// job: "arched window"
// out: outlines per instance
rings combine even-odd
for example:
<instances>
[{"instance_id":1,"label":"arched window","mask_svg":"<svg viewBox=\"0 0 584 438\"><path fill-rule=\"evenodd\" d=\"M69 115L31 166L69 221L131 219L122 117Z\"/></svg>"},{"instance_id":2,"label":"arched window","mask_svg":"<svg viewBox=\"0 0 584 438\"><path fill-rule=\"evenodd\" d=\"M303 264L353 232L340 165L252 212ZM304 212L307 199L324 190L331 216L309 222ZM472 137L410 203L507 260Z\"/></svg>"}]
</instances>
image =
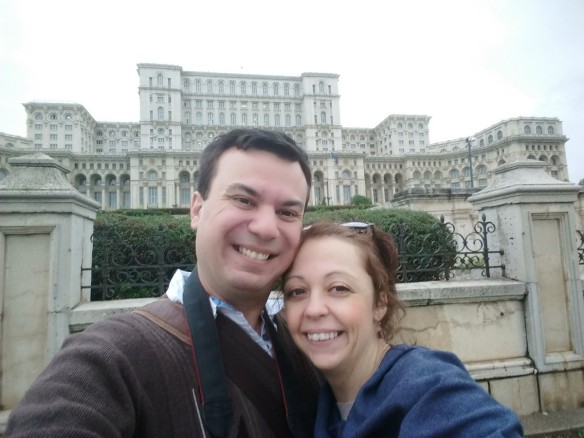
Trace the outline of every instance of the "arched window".
<instances>
[{"instance_id":1,"label":"arched window","mask_svg":"<svg viewBox=\"0 0 584 438\"><path fill-rule=\"evenodd\" d=\"M246 83L242 81L240 84L240 93L241 95L245 95L246 93Z\"/></svg>"},{"instance_id":2,"label":"arched window","mask_svg":"<svg viewBox=\"0 0 584 438\"><path fill-rule=\"evenodd\" d=\"M236 115L235 113L231 113L230 116L230 124L232 125L236 125Z\"/></svg>"},{"instance_id":3,"label":"arched window","mask_svg":"<svg viewBox=\"0 0 584 438\"><path fill-rule=\"evenodd\" d=\"M547 128L548 134L554 134L554 127L552 126L548 126L548 130Z\"/></svg>"},{"instance_id":4,"label":"arched window","mask_svg":"<svg viewBox=\"0 0 584 438\"><path fill-rule=\"evenodd\" d=\"M164 120L164 109L163 107L158 107L157 114L158 121L159 120Z\"/></svg>"},{"instance_id":5,"label":"arched window","mask_svg":"<svg viewBox=\"0 0 584 438\"><path fill-rule=\"evenodd\" d=\"M319 93L324 93L324 88L325 90L324 84L325 83L321 81L320 83L319 81Z\"/></svg>"},{"instance_id":6,"label":"arched window","mask_svg":"<svg viewBox=\"0 0 584 438\"><path fill-rule=\"evenodd\" d=\"M268 114L264 114L264 126L269 126L269 116Z\"/></svg>"},{"instance_id":7,"label":"arched window","mask_svg":"<svg viewBox=\"0 0 584 438\"><path fill-rule=\"evenodd\" d=\"M157 85L158 87L162 87L163 85L163 76L162 74L158 74L157 77Z\"/></svg>"},{"instance_id":8,"label":"arched window","mask_svg":"<svg viewBox=\"0 0 584 438\"><path fill-rule=\"evenodd\" d=\"M487 140L488 144L491 144L493 141L493 136L491 135L489 135Z\"/></svg>"},{"instance_id":9,"label":"arched window","mask_svg":"<svg viewBox=\"0 0 584 438\"><path fill-rule=\"evenodd\" d=\"M419 123L418 125L418 129L422 130L423 128L424 130L424 125L423 123Z\"/></svg>"},{"instance_id":10,"label":"arched window","mask_svg":"<svg viewBox=\"0 0 584 438\"><path fill-rule=\"evenodd\" d=\"M273 83L273 88L274 96L278 96L279 94L279 84L277 83Z\"/></svg>"},{"instance_id":11,"label":"arched window","mask_svg":"<svg viewBox=\"0 0 584 438\"><path fill-rule=\"evenodd\" d=\"M419 171L415 171L413 175L413 178L416 180L421 180L422 178L421 172Z\"/></svg>"},{"instance_id":12,"label":"arched window","mask_svg":"<svg viewBox=\"0 0 584 438\"><path fill-rule=\"evenodd\" d=\"M537 125L536 128L536 134L542 134L543 132L543 130L541 126Z\"/></svg>"},{"instance_id":13,"label":"arched window","mask_svg":"<svg viewBox=\"0 0 584 438\"><path fill-rule=\"evenodd\" d=\"M294 94L295 96L299 96L300 94L300 88L299 84L295 84L294 87Z\"/></svg>"},{"instance_id":14,"label":"arched window","mask_svg":"<svg viewBox=\"0 0 584 438\"><path fill-rule=\"evenodd\" d=\"M321 112L321 113L320 117L321 121L322 124L326 124L326 114L325 112Z\"/></svg>"},{"instance_id":15,"label":"arched window","mask_svg":"<svg viewBox=\"0 0 584 438\"><path fill-rule=\"evenodd\" d=\"M424 180L428 182L432 179L432 175L430 171L426 171L425 173L424 171Z\"/></svg>"},{"instance_id":16,"label":"arched window","mask_svg":"<svg viewBox=\"0 0 584 438\"><path fill-rule=\"evenodd\" d=\"M35 120L42 120L43 118L43 117L42 113L36 113L34 116Z\"/></svg>"},{"instance_id":17,"label":"arched window","mask_svg":"<svg viewBox=\"0 0 584 438\"><path fill-rule=\"evenodd\" d=\"M301 115L296 115L296 125L297 127L301 126L302 122L301 117Z\"/></svg>"},{"instance_id":18,"label":"arched window","mask_svg":"<svg viewBox=\"0 0 584 438\"><path fill-rule=\"evenodd\" d=\"M201 93L201 82L200 80L196 80L195 83L195 92L197 93Z\"/></svg>"},{"instance_id":19,"label":"arched window","mask_svg":"<svg viewBox=\"0 0 584 438\"><path fill-rule=\"evenodd\" d=\"M499 130L497 133L497 140L501 140L503 137L502 131Z\"/></svg>"},{"instance_id":20,"label":"arched window","mask_svg":"<svg viewBox=\"0 0 584 438\"><path fill-rule=\"evenodd\" d=\"M157 172L154 170L149 170L147 174L147 180L150 181L155 181L158 179Z\"/></svg>"},{"instance_id":21,"label":"arched window","mask_svg":"<svg viewBox=\"0 0 584 438\"><path fill-rule=\"evenodd\" d=\"M284 96L289 96L289 85L290 84L286 83L284 85Z\"/></svg>"},{"instance_id":22,"label":"arched window","mask_svg":"<svg viewBox=\"0 0 584 438\"><path fill-rule=\"evenodd\" d=\"M183 87L186 92L190 92L190 87L191 83L189 79L185 79L183 82Z\"/></svg>"},{"instance_id":23,"label":"arched window","mask_svg":"<svg viewBox=\"0 0 584 438\"><path fill-rule=\"evenodd\" d=\"M207 91L208 94L212 94L213 92L213 84L211 79L210 79L206 81Z\"/></svg>"},{"instance_id":24,"label":"arched window","mask_svg":"<svg viewBox=\"0 0 584 438\"><path fill-rule=\"evenodd\" d=\"M218 90L219 94L224 94L224 82L222 81L220 81L218 85Z\"/></svg>"},{"instance_id":25,"label":"arched window","mask_svg":"<svg viewBox=\"0 0 584 438\"><path fill-rule=\"evenodd\" d=\"M230 90L230 94L235 94L235 81L230 81L229 84Z\"/></svg>"},{"instance_id":26,"label":"arched window","mask_svg":"<svg viewBox=\"0 0 584 438\"><path fill-rule=\"evenodd\" d=\"M252 82L252 93L253 95L257 95L258 91L257 88L257 84L256 82Z\"/></svg>"},{"instance_id":27,"label":"arched window","mask_svg":"<svg viewBox=\"0 0 584 438\"><path fill-rule=\"evenodd\" d=\"M552 156L550 160L551 164L555 166L558 165L559 165L560 162L559 157L554 155L555 156Z\"/></svg>"},{"instance_id":28,"label":"arched window","mask_svg":"<svg viewBox=\"0 0 584 438\"><path fill-rule=\"evenodd\" d=\"M524 134L531 134L531 130L530 126L526 125L524 127Z\"/></svg>"},{"instance_id":29,"label":"arched window","mask_svg":"<svg viewBox=\"0 0 584 438\"><path fill-rule=\"evenodd\" d=\"M459 178L460 174L458 170L456 169L452 169L450 172L450 177L451 179L455 179Z\"/></svg>"},{"instance_id":30,"label":"arched window","mask_svg":"<svg viewBox=\"0 0 584 438\"><path fill-rule=\"evenodd\" d=\"M481 139L479 143L479 147L480 147L484 146L484 139Z\"/></svg>"},{"instance_id":31,"label":"arched window","mask_svg":"<svg viewBox=\"0 0 584 438\"><path fill-rule=\"evenodd\" d=\"M214 114L210 112L208 113L208 117L207 124L209 125L213 125L214 123Z\"/></svg>"},{"instance_id":32,"label":"arched window","mask_svg":"<svg viewBox=\"0 0 584 438\"><path fill-rule=\"evenodd\" d=\"M202 114L201 112L197 112L196 114L196 118L195 123L197 125L201 125L202 123Z\"/></svg>"},{"instance_id":33,"label":"arched window","mask_svg":"<svg viewBox=\"0 0 584 438\"><path fill-rule=\"evenodd\" d=\"M350 180L351 179L351 175L349 170L344 170L342 173L342 179L346 181Z\"/></svg>"},{"instance_id":34,"label":"arched window","mask_svg":"<svg viewBox=\"0 0 584 438\"><path fill-rule=\"evenodd\" d=\"M440 181L442 179L442 175L440 171L436 171L434 174L434 180L436 181Z\"/></svg>"},{"instance_id":35,"label":"arched window","mask_svg":"<svg viewBox=\"0 0 584 438\"><path fill-rule=\"evenodd\" d=\"M286 114L285 117L285 126L287 127L291 127L291 116L288 114Z\"/></svg>"},{"instance_id":36,"label":"arched window","mask_svg":"<svg viewBox=\"0 0 584 438\"><path fill-rule=\"evenodd\" d=\"M268 95L268 84L264 82L262 85L262 91L263 95Z\"/></svg>"},{"instance_id":37,"label":"arched window","mask_svg":"<svg viewBox=\"0 0 584 438\"><path fill-rule=\"evenodd\" d=\"M487 172L487 167L484 165L479 165L477 168L477 172L479 175L486 174Z\"/></svg>"},{"instance_id":38,"label":"arched window","mask_svg":"<svg viewBox=\"0 0 584 438\"><path fill-rule=\"evenodd\" d=\"M190 176L188 172L182 172L180 175L179 179L180 183L189 183L190 181Z\"/></svg>"},{"instance_id":39,"label":"arched window","mask_svg":"<svg viewBox=\"0 0 584 438\"><path fill-rule=\"evenodd\" d=\"M463 174L465 177L469 177L470 175L470 169L469 167L465 167L464 169L463 167Z\"/></svg>"},{"instance_id":40,"label":"arched window","mask_svg":"<svg viewBox=\"0 0 584 438\"><path fill-rule=\"evenodd\" d=\"M219 116L219 124L221 125L225 125L225 115L224 113L220 113Z\"/></svg>"},{"instance_id":41,"label":"arched window","mask_svg":"<svg viewBox=\"0 0 584 438\"><path fill-rule=\"evenodd\" d=\"M274 122L275 126L280 126L280 115L276 114L274 117Z\"/></svg>"}]
</instances>

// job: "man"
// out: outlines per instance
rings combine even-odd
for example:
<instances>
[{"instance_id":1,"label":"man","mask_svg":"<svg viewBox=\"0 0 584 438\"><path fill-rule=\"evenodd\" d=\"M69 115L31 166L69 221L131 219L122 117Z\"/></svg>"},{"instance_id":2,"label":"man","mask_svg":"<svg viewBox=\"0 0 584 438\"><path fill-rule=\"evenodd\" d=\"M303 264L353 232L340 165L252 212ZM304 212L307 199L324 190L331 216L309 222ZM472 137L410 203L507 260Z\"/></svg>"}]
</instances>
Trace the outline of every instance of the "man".
<instances>
[{"instance_id":1,"label":"man","mask_svg":"<svg viewBox=\"0 0 584 438\"><path fill-rule=\"evenodd\" d=\"M310 191L311 177L307 156L288 136L275 132L256 130L235 130L216 138L202 154L198 189L191 203L191 225L197 231L196 248L197 266L191 274L179 271L173 278L165 297L133 313L111 317L68 339L61 350L31 387L9 418L6 436L79 437L105 437L304 436L311 433L318 383L315 375L292 344L281 321L276 318L277 328L263 310L274 282L292 262L300 237L303 215Z\"/></svg>"}]
</instances>

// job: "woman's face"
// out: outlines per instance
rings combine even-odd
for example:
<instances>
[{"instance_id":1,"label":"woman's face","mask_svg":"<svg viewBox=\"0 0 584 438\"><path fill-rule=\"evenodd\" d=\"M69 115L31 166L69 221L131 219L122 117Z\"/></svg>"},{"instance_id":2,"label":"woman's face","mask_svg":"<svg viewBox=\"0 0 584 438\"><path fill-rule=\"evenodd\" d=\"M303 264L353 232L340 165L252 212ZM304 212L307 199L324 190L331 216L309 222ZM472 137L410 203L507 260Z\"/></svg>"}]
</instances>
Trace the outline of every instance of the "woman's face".
<instances>
[{"instance_id":1,"label":"woman's face","mask_svg":"<svg viewBox=\"0 0 584 438\"><path fill-rule=\"evenodd\" d=\"M326 376L349 377L366 361L371 360L375 363L377 355L378 322L385 313L385 308L374 309L374 289L372 281L365 269L365 260L362 250L349 241L340 237L327 236L310 239L302 245L284 282L285 304L285 312L291 334L296 344Z\"/></svg>"}]
</instances>

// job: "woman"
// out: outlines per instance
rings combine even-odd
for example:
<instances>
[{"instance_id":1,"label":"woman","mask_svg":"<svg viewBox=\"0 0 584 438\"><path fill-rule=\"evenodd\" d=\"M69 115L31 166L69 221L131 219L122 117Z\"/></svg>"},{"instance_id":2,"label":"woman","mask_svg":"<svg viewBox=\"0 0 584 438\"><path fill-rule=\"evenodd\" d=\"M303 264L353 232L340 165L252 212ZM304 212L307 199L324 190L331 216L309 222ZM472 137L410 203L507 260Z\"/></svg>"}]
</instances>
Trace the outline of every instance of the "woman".
<instances>
[{"instance_id":1,"label":"woman","mask_svg":"<svg viewBox=\"0 0 584 438\"><path fill-rule=\"evenodd\" d=\"M389 343L396 334L403 309L396 292L395 281L398 262L396 245L390 235L368 224L354 223L349 224L317 223L304 230L299 250L293 264L284 275L285 313L293 340L323 374L327 381L320 395L315 430L315 437L390 437L523 436L522 428L516 414L498 403L473 380L457 357L451 353L435 351L420 347Z\"/></svg>"}]
</instances>

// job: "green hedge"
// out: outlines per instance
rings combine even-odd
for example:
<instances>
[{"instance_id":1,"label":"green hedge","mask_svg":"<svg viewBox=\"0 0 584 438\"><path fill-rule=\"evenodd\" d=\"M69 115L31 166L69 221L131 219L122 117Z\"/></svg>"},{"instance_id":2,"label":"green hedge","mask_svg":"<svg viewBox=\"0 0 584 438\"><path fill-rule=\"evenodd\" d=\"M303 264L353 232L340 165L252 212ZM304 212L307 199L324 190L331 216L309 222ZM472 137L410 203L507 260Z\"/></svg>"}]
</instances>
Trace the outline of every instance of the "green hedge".
<instances>
[{"instance_id":1,"label":"green hedge","mask_svg":"<svg viewBox=\"0 0 584 438\"><path fill-rule=\"evenodd\" d=\"M172 215L169 211L151 210L119 210L114 212L99 212L95 224L93 255L92 300L144 297L158 295L162 281L166 284L177 267L189 267L195 264L194 242L195 234L190 225L188 214ZM357 221L375 224L378 228L391 232L395 237L399 247L401 270L399 281L406 282L436 280L444 277L444 272L452 267L456 246L450 234L436 218L424 212L400 209L360 208L327 208L308 208L304 220L305 225L320 220L331 220L341 222ZM135 268L126 273L104 269L105 266L114 267L125 264L137 266L136 261L150 268L141 270ZM105 278L113 278L116 285L98 288L105 283ZM136 286L142 280L159 286Z\"/></svg>"}]
</instances>

